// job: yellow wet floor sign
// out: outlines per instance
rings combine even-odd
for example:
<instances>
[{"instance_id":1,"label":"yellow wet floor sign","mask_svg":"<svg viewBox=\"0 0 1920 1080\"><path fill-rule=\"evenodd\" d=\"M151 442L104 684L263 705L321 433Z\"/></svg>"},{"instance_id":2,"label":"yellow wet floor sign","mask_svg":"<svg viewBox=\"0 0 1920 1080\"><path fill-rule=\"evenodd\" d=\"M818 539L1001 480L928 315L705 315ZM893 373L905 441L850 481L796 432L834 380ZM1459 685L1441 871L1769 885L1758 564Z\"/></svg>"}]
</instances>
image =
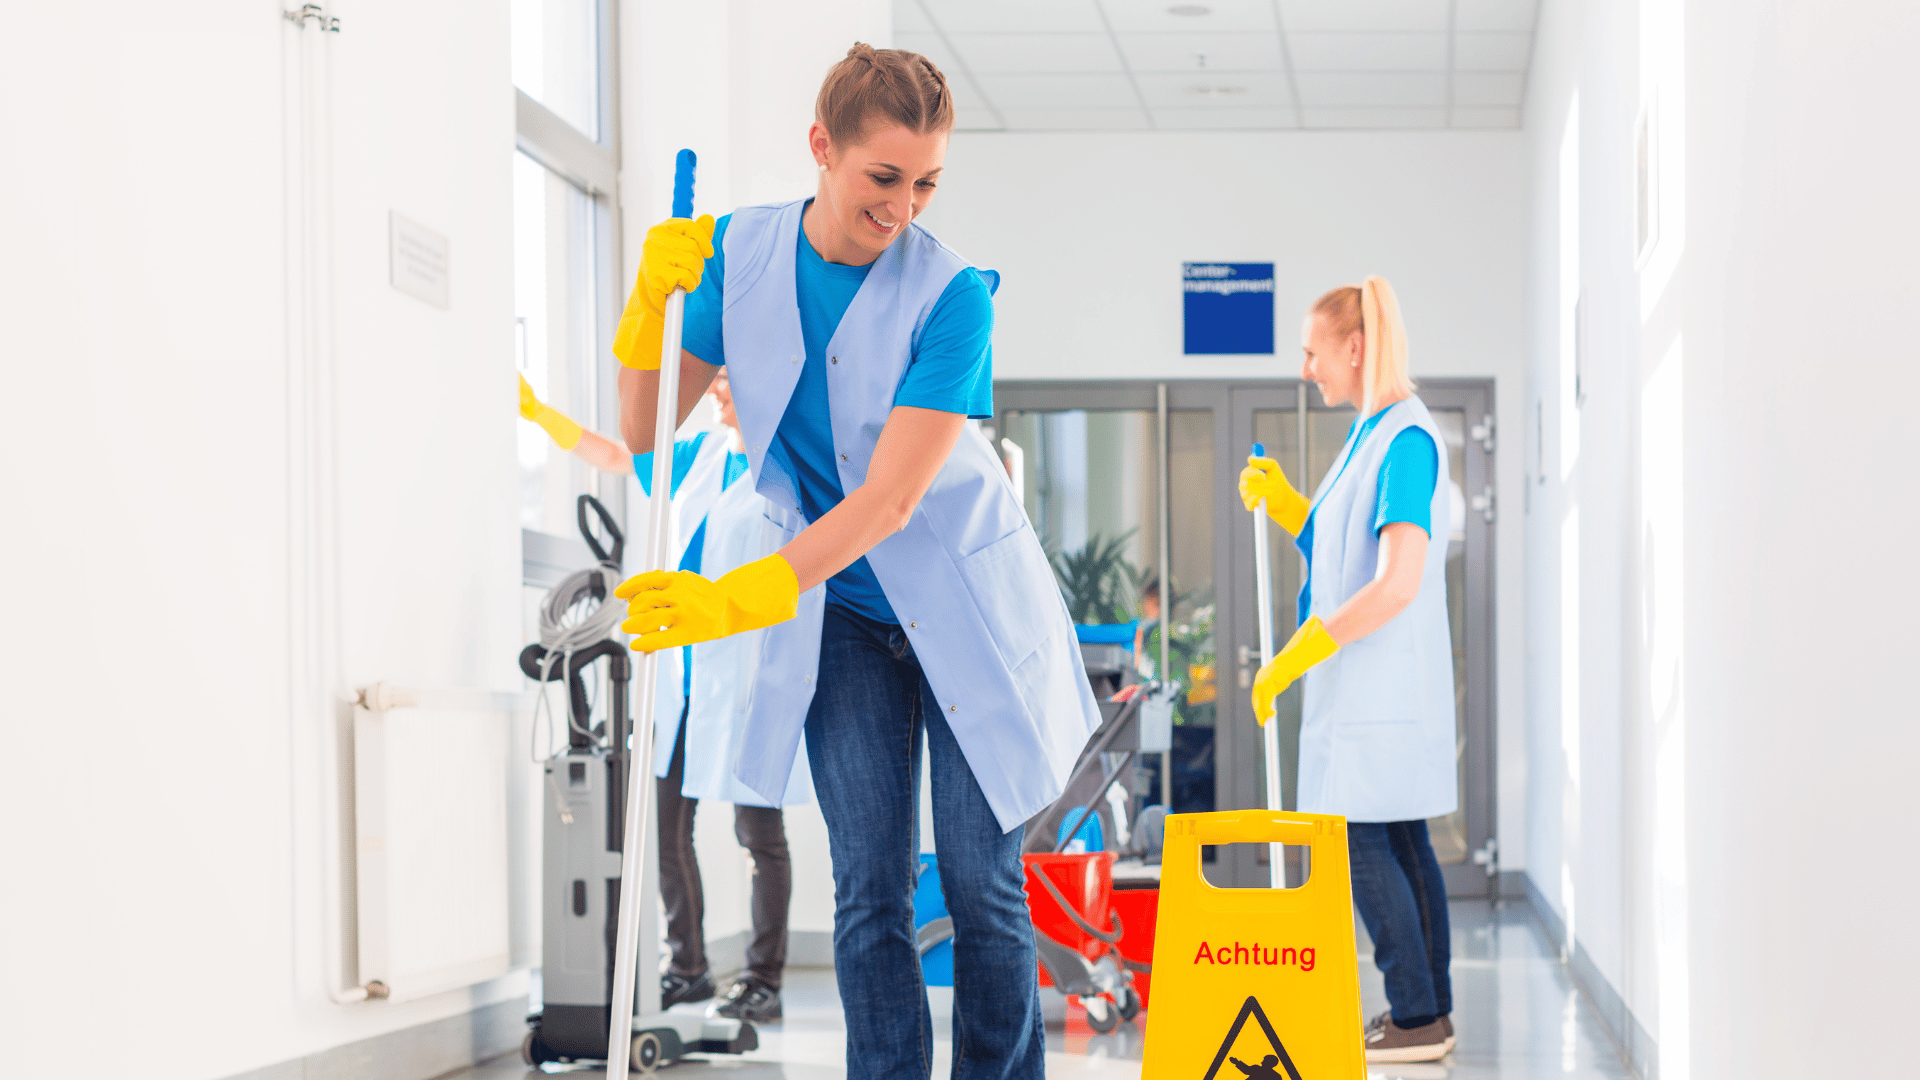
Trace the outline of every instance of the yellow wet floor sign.
<instances>
[{"instance_id":1,"label":"yellow wet floor sign","mask_svg":"<svg viewBox=\"0 0 1920 1080\"><path fill-rule=\"evenodd\" d=\"M1153 994L1145 1042L1142 1080L1365 1080L1365 1069L1346 828L1343 817L1250 810L1167 817L1153 965ZM1280 843L1311 848L1309 879L1298 889L1218 889L1201 876L1201 846L1235 843Z\"/></svg>"}]
</instances>

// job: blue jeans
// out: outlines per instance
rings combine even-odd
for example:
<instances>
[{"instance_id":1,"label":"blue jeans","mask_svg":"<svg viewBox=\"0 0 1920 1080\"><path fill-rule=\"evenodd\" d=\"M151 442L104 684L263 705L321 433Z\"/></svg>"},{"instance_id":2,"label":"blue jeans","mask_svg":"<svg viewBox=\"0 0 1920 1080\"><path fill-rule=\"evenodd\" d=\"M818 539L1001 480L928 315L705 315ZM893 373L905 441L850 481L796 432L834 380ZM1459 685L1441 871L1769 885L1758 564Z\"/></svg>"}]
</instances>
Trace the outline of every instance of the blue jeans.
<instances>
[{"instance_id":1,"label":"blue jeans","mask_svg":"<svg viewBox=\"0 0 1920 1080\"><path fill-rule=\"evenodd\" d=\"M1354 901L1373 943L1375 963L1384 977L1385 989L1395 1024L1416 1027L1451 1013L1450 958L1450 930L1445 883L1424 820L1383 823L1348 822L1348 833Z\"/></svg>"},{"instance_id":2,"label":"blue jeans","mask_svg":"<svg viewBox=\"0 0 1920 1080\"><path fill-rule=\"evenodd\" d=\"M933 1042L932 1026L916 945L912 899L918 872L918 762L923 731L931 776L932 813L944 899L954 924L954 1041L952 1075L956 1080L1037 1080L1044 1076L1044 1034L1038 996L1036 958L1021 855L1022 827L1003 833L961 751L903 630L827 604L818 679L805 730L813 782L828 830L835 886L834 960L847 1033L848 1079L930 1077Z\"/></svg>"}]
</instances>

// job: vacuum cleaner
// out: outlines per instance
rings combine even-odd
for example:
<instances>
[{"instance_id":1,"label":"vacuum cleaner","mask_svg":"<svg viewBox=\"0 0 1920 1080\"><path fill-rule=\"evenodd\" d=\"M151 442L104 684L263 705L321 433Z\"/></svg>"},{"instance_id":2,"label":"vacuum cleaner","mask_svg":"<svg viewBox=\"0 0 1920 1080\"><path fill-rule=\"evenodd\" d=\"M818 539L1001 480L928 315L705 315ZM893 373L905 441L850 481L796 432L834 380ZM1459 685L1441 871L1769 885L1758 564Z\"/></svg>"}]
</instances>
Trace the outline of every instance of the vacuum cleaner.
<instances>
[{"instance_id":1,"label":"vacuum cleaner","mask_svg":"<svg viewBox=\"0 0 1920 1080\"><path fill-rule=\"evenodd\" d=\"M606 1061L610 1036L616 951L615 915L619 905L631 732L628 699L633 663L628 647L612 636L625 606L609 601L618 581L625 540L606 508L590 495L580 495L577 506L580 531L599 562L568 577L551 590L541 608L541 641L521 651L518 666L545 689L545 683L565 681L568 689L567 746L544 761L543 898L543 1010L531 1016L521 1055L527 1064ZM737 1054L758 1047L757 1031L746 1021L707 1017L704 1006L688 1004L663 1012L631 1016L630 1071L648 1074L690 1053ZM587 680L591 666L606 661L606 719L594 724ZM611 539L611 550L602 545L588 522L591 508Z\"/></svg>"}]
</instances>

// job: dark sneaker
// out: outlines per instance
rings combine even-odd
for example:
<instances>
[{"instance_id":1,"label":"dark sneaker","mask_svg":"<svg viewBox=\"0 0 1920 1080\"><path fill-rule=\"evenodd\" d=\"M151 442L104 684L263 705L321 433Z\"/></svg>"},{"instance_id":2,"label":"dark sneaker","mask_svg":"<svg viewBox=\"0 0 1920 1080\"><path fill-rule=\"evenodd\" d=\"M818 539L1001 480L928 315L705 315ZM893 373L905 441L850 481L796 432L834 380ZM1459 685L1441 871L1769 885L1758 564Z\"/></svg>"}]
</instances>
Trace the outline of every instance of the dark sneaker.
<instances>
[{"instance_id":1,"label":"dark sneaker","mask_svg":"<svg viewBox=\"0 0 1920 1080\"><path fill-rule=\"evenodd\" d=\"M724 993L713 1011L716 1016L758 1023L766 1023L781 1020L783 1012L779 991L753 975L745 975L735 981Z\"/></svg>"},{"instance_id":2,"label":"dark sneaker","mask_svg":"<svg viewBox=\"0 0 1920 1080\"><path fill-rule=\"evenodd\" d=\"M685 976L669 971L661 976L662 999L661 1008L665 1009L681 1003L705 1001L715 997L715 989L708 973L703 972L695 976Z\"/></svg>"},{"instance_id":3,"label":"dark sneaker","mask_svg":"<svg viewBox=\"0 0 1920 1080\"><path fill-rule=\"evenodd\" d=\"M1365 1033L1366 1061L1371 1062L1416 1062L1438 1060L1450 1050L1453 1041L1440 1019L1410 1030L1398 1026L1388 1013L1375 1018L1369 1025Z\"/></svg>"}]
</instances>

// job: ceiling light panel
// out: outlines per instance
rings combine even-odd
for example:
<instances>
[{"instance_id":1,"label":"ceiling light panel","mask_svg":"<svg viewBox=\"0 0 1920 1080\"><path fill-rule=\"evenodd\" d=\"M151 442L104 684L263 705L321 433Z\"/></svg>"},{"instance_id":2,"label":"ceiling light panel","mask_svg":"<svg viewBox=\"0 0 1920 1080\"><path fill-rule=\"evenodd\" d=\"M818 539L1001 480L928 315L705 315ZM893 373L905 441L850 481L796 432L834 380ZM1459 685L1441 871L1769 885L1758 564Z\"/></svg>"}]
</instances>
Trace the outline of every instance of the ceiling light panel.
<instances>
[{"instance_id":1,"label":"ceiling light panel","mask_svg":"<svg viewBox=\"0 0 1920 1080\"><path fill-rule=\"evenodd\" d=\"M1523 72L1528 68L1532 49L1532 34L1528 32L1463 32L1455 35L1454 66L1456 71L1500 71Z\"/></svg>"},{"instance_id":2,"label":"ceiling light panel","mask_svg":"<svg viewBox=\"0 0 1920 1080\"><path fill-rule=\"evenodd\" d=\"M1275 34L1227 33L1129 33L1117 35L1121 51L1133 72L1258 71L1278 71L1283 67L1279 36Z\"/></svg>"},{"instance_id":3,"label":"ceiling light panel","mask_svg":"<svg viewBox=\"0 0 1920 1080\"><path fill-rule=\"evenodd\" d=\"M1538 4L1536 0L1456 0L1455 29L1465 31L1525 31L1533 28Z\"/></svg>"},{"instance_id":4,"label":"ceiling light panel","mask_svg":"<svg viewBox=\"0 0 1920 1080\"><path fill-rule=\"evenodd\" d=\"M1277 73L1228 73L1215 75L1193 74L1136 74L1135 80L1149 108L1203 108L1225 109L1264 106L1292 106L1292 96L1285 76Z\"/></svg>"},{"instance_id":5,"label":"ceiling light panel","mask_svg":"<svg viewBox=\"0 0 1920 1080\"><path fill-rule=\"evenodd\" d=\"M1300 72L1295 77L1303 104L1322 106L1444 106L1446 102L1446 77L1444 73L1314 73Z\"/></svg>"},{"instance_id":6,"label":"ceiling light panel","mask_svg":"<svg viewBox=\"0 0 1920 1080\"><path fill-rule=\"evenodd\" d=\"M1277 29L1270 0L1119 0L1099 0L1114 33L1172 32L1273 32ZM1200 9L1205 9L1203 14L1186 14Z\"/></svg>"},{"instance_id":7,"label":"ceiling light panel","mask_svg":"<svg viewBox=\"0 0 1920 1080\"><path fill-rule=\"evenodd\" d=\"M1425 71L1442 72L1447 70L1447 36L1439 33L1343 33L1297 32L1288 34L1288 44L1296 71Z\"/></svg>"},{"instance_id":8,"label":"ceiling light panel","mask_svg":"<svg viewBox=\"0 0 1920 1080\"><path fill-rule=\"evenodd\" d=\"M1046 0L1036 3L1031 0L921 0L941 30L950 33L1002 33L1013 32L1036 33L1101 33L1107 30L1094 0Z\"/></svg>"},{"instance_id":9,"label":"ceiling light panel","mask_svg":"<svg viewBox=\"0 0 1920 1080\"><path fill-rule=\"evenodd\" d=\"M1449 30L1448 0L1280 0L1282 19L1288 34L1304 31L1418 31L1443 32Z\"/></svg>"},{"instance_id":10,"label":"ceiling light panel","mask_svg":"<svg viewBox=\"0 0 1920 1080\"><path fill-rule=\"evenodd\" d=\"M1139 103L1130 81L1123 75L1087 74L1000 74L978 76L981 90L1002 110L1050 108L1137 108Z\"/></svg>"},{"instance_id":11,"label":"ceiling light panel","mask_svg":"<svg viewBox=\"0 0 1920 1080\"><path fill-rule=\"evenodd\" d=\"M979 75L1002 73L1120 73L1124 67L1109 35L1069 33L1043 34L994 34L952 33L946 38L969 69Z\"/></svg>"}]
</instances>

